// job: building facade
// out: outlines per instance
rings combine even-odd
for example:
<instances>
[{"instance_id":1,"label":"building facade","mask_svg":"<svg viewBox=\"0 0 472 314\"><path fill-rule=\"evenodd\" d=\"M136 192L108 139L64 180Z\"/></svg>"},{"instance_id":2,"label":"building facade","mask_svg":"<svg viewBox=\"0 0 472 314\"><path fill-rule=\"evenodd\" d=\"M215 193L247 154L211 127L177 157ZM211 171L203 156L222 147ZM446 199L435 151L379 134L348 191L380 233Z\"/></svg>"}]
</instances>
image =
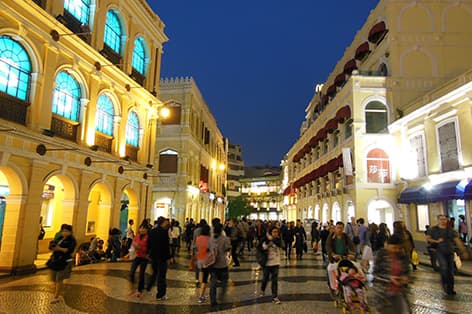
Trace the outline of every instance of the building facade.
<instances>
[{"instance_id":1,"label":"building facade","mask_svg":"<svg viewBox=\"0 0 472 314\"><path fill-rule=\"evenodd\" d=\"M302 125L299 139L289 150L283 163L288 175L284 193L286 206L293 212L288 214L300 218L314 218L324 221L331 219L345 221L352 217L364 217L370 222L386 222L391 228L393 220L405 218L397 202L401 188L399 172L397 141L389 130L389 125L402 117L411 110L412 102L471 67L472 63L467 56L471 49L472 35L469 26L472 22L470 5L464 2L424 1L379 1L323 85L319 85L315 94L306 109L306 118Z\"/></svg>"},{"instance_id":2,"label":"building facade","mask_svg":"<svg viewBox=\"0 0 472 314\"><path fill-rule=\"evenodd\" d=\"M146 209L151 201L150 186L153 182L142 174L154 172L151 168L157 122L157 110L162 104L155 96L158 91L162 46L167 40L163 23L144 1L95 1L23 1L5 0L0 3L0 260L0 270L13 273L34 272L36 252L47 252L48 244L63 223L71 224L79 244L94 235L107 240L110 227L126 228L128 218L140 220L147 216ZM46 231L45 239L38 242L40 222Z\"/></svg>"},{"instance_id":3,"label":"building facade","mask_svg":"<svg viewBox=\"0 0 472 314\"><path fill-rule=\"evenodd\" d=\"M472 92L472 70L469 70L428 93L416 101L411 103L404 116L393 123L389 127L390 132L395 138L395 144L399 151L396 162L400 165L398 173L398 184L401 190L399 197L400 209L411 228L414 238L422 240L426 225L436 225L438 214L444 214L455 219L454 229L458 230L459 221L464 218L469 230L471 230L471 219L470 210L472 203L472 140L469 134L472 134L472 121L471 116L472 102L469 97Z\"/></svg>"},{"instance_id":4,"label":"building facade","mask_svg":"<svg viewBox=\"0 0 472 314\"><path fill-rule=\"evenodd\" d=\"M249 215L249 219L274 220L282 220L287 218L287 212L283 210L283 207L281 191L281 175L280 168L254 167L247 167L245 171L245 177L239 180L241 188L241 195L253 209Z\"/></svg>"},{"instance_id":5,"label":"building facade","mask_svg":"<svg viewBox=\"0 0 472 314\"><path fill-rule=\"evenodd\" d=\"M244 162L242 156L242 149L241 145L235 144L229 144L228 152L227 189L227 195L228 201L230 201L241 195L241 188L239 180L244 176Z\"/></svg>"},{"instance_id":6,"label":"building facade","mask_svg":"<svg viewBox=\"0 0 472 314\"><path fill-rule=\"evenodd\" d=\"M216 216L223 220L226 200L227 141L222 135L210 110L193 78L170 78L161 80L159 98L163 100L170 111L169 117L159 123L156 139L156 151L153 162L158 165L159 175L154 178L152 218L162 215L173 217L183 223L185 218L193 218L197 220L204 218L209 221Z\"/></svg>"}]
</instances>

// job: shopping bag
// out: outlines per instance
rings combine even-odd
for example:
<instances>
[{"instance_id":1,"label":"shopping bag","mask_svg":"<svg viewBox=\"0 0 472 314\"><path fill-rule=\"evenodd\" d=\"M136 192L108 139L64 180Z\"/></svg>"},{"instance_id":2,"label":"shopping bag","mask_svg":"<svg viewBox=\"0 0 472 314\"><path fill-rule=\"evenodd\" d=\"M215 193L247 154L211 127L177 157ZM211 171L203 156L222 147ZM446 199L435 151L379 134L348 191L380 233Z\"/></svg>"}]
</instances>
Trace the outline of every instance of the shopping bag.
<instances>
[{"instance_id":1,"label":"shopping bag","mask_svg":"<svg viewBox=\"0 0 472 314\"><path fill-rule=\"evenodd\" d=\"M419 258L418 254L416 250L413 250L411 254L411 263L416 266L419 265Z\"/></svg>"},{"instance_id":2,"label":"shopping bag","mask_svg":"<svg viewBox=\"0 0 472 314\"><path fill-rule=\"evenodd\" d=\"M319 246L318 241L314 241L313 244L313 249L314 253L317 253Z\"/></svg>"},{"instance_id":3,"label":"shopping bag","mask_svg":"<svg viewBox=\"0 0 472 314\"><path fill-rule=\"evenodd\" d=\"M457 269L460 269L462 266L462 262L460 256L456 253L454 253L454 261Z\"/></svg>"}]
</instances>

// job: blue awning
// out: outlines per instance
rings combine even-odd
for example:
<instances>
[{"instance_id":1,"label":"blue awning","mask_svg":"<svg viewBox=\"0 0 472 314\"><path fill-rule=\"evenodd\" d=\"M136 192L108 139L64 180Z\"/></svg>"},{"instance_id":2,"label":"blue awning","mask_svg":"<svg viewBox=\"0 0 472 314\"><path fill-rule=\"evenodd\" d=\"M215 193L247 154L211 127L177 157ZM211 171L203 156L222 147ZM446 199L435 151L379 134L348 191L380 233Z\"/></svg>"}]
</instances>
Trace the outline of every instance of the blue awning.
<instances>
[{"instance_id":1,"label":"blue awning","mask_svg":"<svg viewBox=\"0 0 472 314\"><path fill-rule=\"evenodd\" d=\"M433 202L438 202L457 199L464 199L464 189L465 187L461 185L461 181L451 181L435 185L428 193L428 201L432 203Z\"/></svg>"},{"instance_id":2,"label":"blue awning","mask_svg":"<svg viewBox=\"0 0 472 314\"><path fill-rule=\"evenodd\" d=\"M428 203L428 192L421 186L417 187L411 187L407 188L400 194L399 203L409 204L411 203L415 203L424 204Z\"/></svg>"},{"instance_id":3,"label":"blue awning","mask_svg":"<svg viewBox=\"0 0 472 314\"><path fill-rule=\"evenodd\" d=\"M467 200L472 200L472 181L465 187L464 192L464 199Z\"/></svg>"}]
</instances>

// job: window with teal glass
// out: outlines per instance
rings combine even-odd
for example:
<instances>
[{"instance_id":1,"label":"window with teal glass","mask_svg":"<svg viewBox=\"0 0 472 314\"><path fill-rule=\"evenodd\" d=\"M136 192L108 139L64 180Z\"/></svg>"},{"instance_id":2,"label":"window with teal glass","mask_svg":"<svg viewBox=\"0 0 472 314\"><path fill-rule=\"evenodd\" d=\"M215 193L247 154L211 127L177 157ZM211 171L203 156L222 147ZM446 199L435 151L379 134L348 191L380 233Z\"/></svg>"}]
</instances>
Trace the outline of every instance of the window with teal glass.
<instances>
[{"instance_id":1,"label":"window with teal glass","mask_svg":"<svg viewBox=\"0 0 472 314\"><path fill-rule=\"evenodd\" d=\"M69 74L63 71L56 76L55 83L55 88L53 98L52 108L52 112L57 115L61 116L67 119L78 122L79 120L79 116L81 93L80 87L78 82Z\"/></svg>"},{"instance_id":2,"label":"window with teal glass","mask_svg":"<svg viewBox=\"0 0 472 314\"><path fill-rule=\"evenodd\" d=\"M139 145L139 120L137 114L133 111L129 113L127 125L126 128L126 143L133 146L138 147Z\"/></svg>"},{"instance_id":3,"label":"window with teal glass","mask_svg":"<svg viewBox=\"0 0 472 314\"><path fill-rule=\"evenodd\" d=\"M89 24L90 6L90 0L64 0L64 9L68 11L71 14L79 21L83 24Z\"/></svg>"},{"instance_id":4,"label":"window with teal glass","mask_svg":"<svg viewBox=\"0 0 472 314\"><path fill-rule=\"evenodd\" d=\"M145 76L145 43L143 37L139 37L135 39L134 46L132 62L132 67L141 74Z\"/></svg>"},{"instance_id":5,"label":"window with teal glass","mask_svg":"<svg viewBox=\"0 0 472 314\"><path fill-rule=\"evenodd\" d=\"M114 107L112 102L110 98L105 95L101 95L98 100L97 104L96 121L96 129L97 131L110 136L113 136L113 129L114 123L113 119L114 115Z\"/></svg>"},{"instance_id":6,"label":"window with teal glass","mask_svg":"<svg viewBox=\"0 0 472 314\"><path fill-rule=\"evenodd\" d=\"M22 45L8 36L0 36L0 92L3 92L19 99L27 101L29 97L30 84L31 80L31 62L28 54Z\"/></svg>"},{"instance_id":7,"label":"window with teal glass","mask_svg":"<svg viewBox=\"0 0 472 314\"><path fill-rule=\"evenodd\" d=\"M107 13L107 18L105 26L104 43L113 50L120 55L121 49L121 41L122 31L120 22L117 15L114 11L110 10Z\"/></svg>"}]
</instances>

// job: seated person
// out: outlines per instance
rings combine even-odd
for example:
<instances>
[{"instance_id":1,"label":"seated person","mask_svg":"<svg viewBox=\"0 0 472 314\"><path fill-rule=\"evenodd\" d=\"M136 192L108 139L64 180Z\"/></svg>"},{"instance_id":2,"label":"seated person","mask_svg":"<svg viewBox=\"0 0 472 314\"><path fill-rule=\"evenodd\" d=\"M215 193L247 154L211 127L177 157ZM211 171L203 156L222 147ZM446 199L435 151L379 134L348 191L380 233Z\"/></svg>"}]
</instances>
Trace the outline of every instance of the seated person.
<instances>
[{"instance_id":1,"label":"seated person","mask_svg":"<svg viewBox=\"0 0 472 314\"><path fill-rule=\"evenodd\" d=\"M361 314L366 308L366 304L364 301L363 283L365 282L365 278L356 268L352 267L347 272L343 272L340 277L341 282L343 282L344 286L345 299L350 309L354 309L354 305L352 301L353 289L359 300L360 305L361 309Z\"/></svg>"}]
</instances>

